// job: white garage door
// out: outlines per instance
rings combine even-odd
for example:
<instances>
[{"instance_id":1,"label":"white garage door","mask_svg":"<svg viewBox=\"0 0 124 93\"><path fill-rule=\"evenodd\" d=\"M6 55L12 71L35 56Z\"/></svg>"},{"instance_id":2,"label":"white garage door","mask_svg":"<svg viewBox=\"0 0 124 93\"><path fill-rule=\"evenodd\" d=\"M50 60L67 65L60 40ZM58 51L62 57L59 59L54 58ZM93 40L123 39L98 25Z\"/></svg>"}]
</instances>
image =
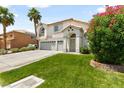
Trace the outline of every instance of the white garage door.
<instances>
[{"instance_id":1,"label":"white garage door","mask_svg":"<svg viewBox=\"0 0 124 93\"><path fill-rule=\"evenodd\" d=\"M59 51L63 51L63 41L58 41L58 45L57 50Z\"/></svg>"},{"instance_id":2,"label":"white garage door","mask_svg":"<svg viewBox=\"0 0 124 93\"><path fill-rule=\"evenodd\" d=\"M51 43L51 50L56 50L56 43L57 42L53 41Z\"/></svg>"},{"instance_id":3,"label":"white garage door","mask_svg":"<svg viewBox=\"0 0 124 93\"><path fill-rule=\"evenodd\" d=\"M40 49L43 50L55 50L55 41L51 41L47 42L41 42Z\"/></svg>"}]
</instances>

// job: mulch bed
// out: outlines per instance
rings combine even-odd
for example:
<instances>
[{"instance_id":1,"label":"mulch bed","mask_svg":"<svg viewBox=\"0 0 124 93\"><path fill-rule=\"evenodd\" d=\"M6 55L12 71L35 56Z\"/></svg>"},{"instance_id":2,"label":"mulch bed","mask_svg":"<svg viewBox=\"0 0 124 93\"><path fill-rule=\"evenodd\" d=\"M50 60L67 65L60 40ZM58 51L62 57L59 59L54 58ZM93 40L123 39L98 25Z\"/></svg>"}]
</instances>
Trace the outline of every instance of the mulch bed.
<instances>
[{"instance_id":1,"label":"mulch bed","mask_svg":"<svg viewBox=\"0 0 124 93\"><path fill-rule=\"evenodd\" d=\"M90 65L95 68L98 68L103 69L109 71L113 71L120 72L124 73L124 66L120 65L115 65L102 63L92 60L91 59Z\"/></svg>"}]
</instances>

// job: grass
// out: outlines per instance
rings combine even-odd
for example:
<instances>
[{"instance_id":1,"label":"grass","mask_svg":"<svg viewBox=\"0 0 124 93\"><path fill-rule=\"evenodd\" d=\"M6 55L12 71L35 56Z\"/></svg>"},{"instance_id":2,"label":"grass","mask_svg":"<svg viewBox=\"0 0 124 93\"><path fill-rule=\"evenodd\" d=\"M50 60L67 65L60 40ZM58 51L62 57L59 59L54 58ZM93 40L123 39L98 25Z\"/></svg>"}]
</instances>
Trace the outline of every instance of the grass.
<instances>
[{"instance_id":1,"label":"grass","mask_svg":"<svg viewBox=\"0 0 124 93\"><path fill-rule=\"evenodd\" d=\"M42 78L46 81L41 85L37 87L52 88L66 88L87 88L112 87L124 87L124 75L123 73L111 72L107 72L105 71L92 68L89 64L90 60L94 58L93 57L92 55L80 55L62 54L58 54L53 56L39 61L23 67L13 70L6 72L0 74L0 84L4 86L9 84L26 77L33 74L34 75L38 77Z\"/></svg>"}]
</instances>

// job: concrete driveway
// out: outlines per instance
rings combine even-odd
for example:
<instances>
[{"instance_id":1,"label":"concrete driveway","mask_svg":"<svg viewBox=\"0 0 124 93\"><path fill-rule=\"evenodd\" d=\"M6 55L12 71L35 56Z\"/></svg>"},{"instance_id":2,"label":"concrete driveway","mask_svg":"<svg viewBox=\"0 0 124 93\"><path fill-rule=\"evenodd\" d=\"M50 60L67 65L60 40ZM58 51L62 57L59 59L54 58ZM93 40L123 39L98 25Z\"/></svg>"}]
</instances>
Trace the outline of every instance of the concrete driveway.
<instances>
[{"instance_id":1,"label":"concrete driveway","mask_svg":"<svg viewBox=\"0 0 124 93\"><path fill-rule=\"evenodd\" d=\"M32 63L44 58L54 55L61 52L56 51L53 51L41 50L33 50L35 51L31 51L16 53L4 55L0 55L0 72L4 72L10 70L21 67L28 64Z\"/></svg>"}]
</instances>

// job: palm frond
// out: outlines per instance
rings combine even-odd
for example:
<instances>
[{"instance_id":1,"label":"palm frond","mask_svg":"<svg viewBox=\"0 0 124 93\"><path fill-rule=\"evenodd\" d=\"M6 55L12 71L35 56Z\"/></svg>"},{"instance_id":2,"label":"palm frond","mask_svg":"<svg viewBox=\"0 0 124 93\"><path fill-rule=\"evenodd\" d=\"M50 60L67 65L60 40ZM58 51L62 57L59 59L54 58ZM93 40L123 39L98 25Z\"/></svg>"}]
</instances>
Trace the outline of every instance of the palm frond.
<instances>
[{"instance_id":1,"label":"palm frond","mask_svg":"<svg viewBox=\"0 0 124 93\"><path fill-rule=\"evenodd\" d=\"M30 21L34 21L36 23L40 22L38 21L42 19L40 18L43 16L41 16L39 11L35 8L31 8L29 11L27 16L28 16Z\"/></svg>"},{"instance_id":2,"label":"palm frond","mask_svg":"<svg viewBox=\"0 0 124 93\"><path fill-rule=\"evenodd\" d=\"M5 25L6 27L10 25L13 25L15 21L14 18L14 14L10 13L8 9L9 8L5 8L0 6L0 23Z\"/></svg>"}]
</instances>

